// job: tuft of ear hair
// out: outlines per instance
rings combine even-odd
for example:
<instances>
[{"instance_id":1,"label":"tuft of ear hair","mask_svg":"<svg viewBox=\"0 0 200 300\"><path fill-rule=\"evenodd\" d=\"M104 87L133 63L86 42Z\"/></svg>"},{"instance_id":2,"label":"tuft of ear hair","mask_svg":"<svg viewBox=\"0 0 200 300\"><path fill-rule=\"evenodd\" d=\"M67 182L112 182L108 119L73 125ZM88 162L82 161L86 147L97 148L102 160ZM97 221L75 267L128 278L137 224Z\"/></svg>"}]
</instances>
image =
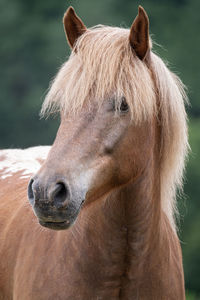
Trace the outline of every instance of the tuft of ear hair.
<instances>
[{"instance_id":1,"label":"tuft of ear hair","mask_svg":"<svg viewBox=\"0 0 200 300\"><path fill-rule=\"evenodd\" d=\"M150 48L149 43L149 20L147 15L143 7L139 5L138 10L138 14L133 22L130 30L129 41L137 56L142 60L146 57L146 55Z\"/></svg>"},{"instance_id":2,"label":"tuft of ear hair","mask_svg":"<svg viewBox=\"0 0 200 300\"><path fill-rule=\"evenodd\" d=\"M64 13L63 21L65 33L69 44L71 48L73 48L77 39L84 33L87 29L83 22L82 21L76 14L73 7L70 6L67 10L65 14Z\"/></svg>"}]
</instances>

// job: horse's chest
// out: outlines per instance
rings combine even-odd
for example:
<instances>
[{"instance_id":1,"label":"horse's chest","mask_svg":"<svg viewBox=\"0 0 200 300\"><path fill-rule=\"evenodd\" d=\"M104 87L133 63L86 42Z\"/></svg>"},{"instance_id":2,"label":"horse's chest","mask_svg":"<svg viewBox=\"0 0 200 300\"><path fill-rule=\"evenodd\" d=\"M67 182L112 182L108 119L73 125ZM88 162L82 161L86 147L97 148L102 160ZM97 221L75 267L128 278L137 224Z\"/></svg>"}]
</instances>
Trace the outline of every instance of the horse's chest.
<instances>
[{"instance_id":1,"label":"horse's chest","mask_svg":"<svg viewBox=\"0 0 200 300\"><path fill-rule=\"evenodd\" d=\"M106 245L91 244L73 251L73 255L68 254L68 261L66 265L65 282L68 282L68 288L66 288L66 294L69 295L69 299L92 299L96 300L107 299L119 299L119 295L121 287L122 282L122 278L124 274L125 269L124 254L125 245L122 241L118 244L112 243L106 247Z\"/></svg>"},{"instance_id":2,"label":"horse's chest","mask_svg":"<svg viewBox=\"0 0 200 300\"><path fill-rule=\"evenodd\" d=\"M102 232L97 232L90 226L88 230L81 230L81 226L76 232L76 226L69 231L58 232L48 231L37 231L37 242L32 242L33 235L27 232L26 239L26 246L20 250L20 255L17 266L15 266L15 270L14 291L15 299L26 300L52 300L56 299L67 300L93 300L119 299L122 282L125 271L125 257L127 248L126 231L116 229L117 234L112 232L111 229L106 227Z\"/></svg>"},{"instance_id":3,"label":"horse's chest","mask_svg":"<svg viewBox=\"0 0 200 300\"><path fill-rule=\"evenodd\" d=\"M42 262L40 257L34 259L34 263L30 261L30 265L35 266L35 269L32 278L28 279L25 284L29 286L27 290L31 291L35 298L23 298L19 298L22 299L40 300L46 299L50 300L57 299L65 300L69 299L78 300L93 300L119 299L123 275L124 275L124 257L126 246L125 239L117 240L116 242L115 238L111 238L110 241L105 242L94 242L91 240L77 245L74 239L70 240L65 244L65 248L62 249L53 244L48 250L48 254L43 253L43 258ZM43 249L40 249L40 253L42 253Z\"/></svg>"},{"instance_id":4,"label":"horse's chest","mask_svg":"<svg viewBox=\"0 0 200 300\"><path fill-rule=\"evenodd\" d=\"M119 299L119 295L121 287L121 281L123 274L122 266L118 263L108 259L106 266L104 259L99 257L98 260L91 261L91 263L84 264L78 259L74 259L74 257L68 257L68 263L66 264L62 259L52 260L50 265L45 263L35 266L34 273L30 273L18 283L19 298L15 299L20 299L41 300L46 299L51 300L58 299L65 300L69 299L78 300L94 300Z\"/></svg>"}]
</instances>

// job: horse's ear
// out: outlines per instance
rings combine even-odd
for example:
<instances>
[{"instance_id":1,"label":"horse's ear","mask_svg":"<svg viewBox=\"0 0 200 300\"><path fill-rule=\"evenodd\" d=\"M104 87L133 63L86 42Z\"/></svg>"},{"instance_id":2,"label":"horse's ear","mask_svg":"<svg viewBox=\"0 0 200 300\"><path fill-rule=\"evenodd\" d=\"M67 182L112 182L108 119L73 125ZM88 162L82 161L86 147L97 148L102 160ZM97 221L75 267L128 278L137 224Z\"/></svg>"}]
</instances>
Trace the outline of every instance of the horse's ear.
<instances>
[{"instance_id":1,"label":"horse's ear","mask_svg":"<svg viewBox=\"0 0 200 300\"><path fill-rule=\"evenodd\" d=\"M139 6L138 10L138 14L133 22L133 23L130 30L129 40L132 47L136 53L138 57L142 60L144 59L150 47L149 46L149 20L147 15L143 7Z\"/></svg>"},{"instance_id":2,"label":"horse's ear","mask_svg":"<svg viewBox=\"0 0 200 300\"><path fill-rule=\"evenodd\" d=\"M87 29L83 22L82 21L76 14L73 8L73 7L70 6L64 15L63 20L64 28L68 42L71 48L73 48L76 41Z\"/></svg>"}]
</instances>

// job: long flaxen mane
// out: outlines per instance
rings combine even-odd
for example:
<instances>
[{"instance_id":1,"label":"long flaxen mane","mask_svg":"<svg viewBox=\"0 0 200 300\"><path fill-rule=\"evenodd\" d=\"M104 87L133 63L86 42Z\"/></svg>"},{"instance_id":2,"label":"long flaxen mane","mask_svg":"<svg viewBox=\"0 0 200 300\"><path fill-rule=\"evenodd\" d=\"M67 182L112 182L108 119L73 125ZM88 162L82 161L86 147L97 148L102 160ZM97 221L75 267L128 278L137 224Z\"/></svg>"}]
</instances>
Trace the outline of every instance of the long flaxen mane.
<instances>
[{"instance_id":1,"label":"long flaxen mane","mask_svg":"<svg viewBox=\"0 0 200 300\"><path fill-rule=\"evenodd\" d=\"M95 100L99 105L105 100L114 97L119 105L122 97L125 97L130 109L132 120L136 124L154 116L158 116L161 129L161 146L160 151L161 169L160 173L161 179L161 194L162 208L168 217L174 229L175 227L176 199L176 191L182 187L185 158L187 154L188 146L186 116L184 104L186 97L183 84L178 77L169 70L161 59L151 51L148 59L148 63L141 61L135 54L129 43L129 30L120 28L109 27L100 25L89 29L78 39L75 47L68 60L61 68L53 82L44 102L42 109L43 115L58 111L63 111L67 114L77 113L86 102L93 104Z\"/></svg>"}]
</instances>

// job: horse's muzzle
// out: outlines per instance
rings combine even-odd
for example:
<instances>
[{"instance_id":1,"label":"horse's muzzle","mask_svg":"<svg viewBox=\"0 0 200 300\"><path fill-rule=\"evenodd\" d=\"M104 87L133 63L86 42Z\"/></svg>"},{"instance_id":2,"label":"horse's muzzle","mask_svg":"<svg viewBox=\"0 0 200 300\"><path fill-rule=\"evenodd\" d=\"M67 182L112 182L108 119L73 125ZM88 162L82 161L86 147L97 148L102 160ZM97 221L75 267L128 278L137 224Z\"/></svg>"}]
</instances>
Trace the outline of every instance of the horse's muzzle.
<instances>
[{"instance_id":1,"label":"horse's muzzle","mask_svg":"<svg viewBox=\"0 0 200 300\"><path fill-rule=\"evenodd\" d=\"M70 189L66 182L63 180L57 180L59 179L49 181L45 184L36 177L30 180L28 187L28 195L29 201L33 208L35 215L38 217L40 225L51 229L60 230L69 228L73 224L77 217L84 201L79 199L73 199Z\"/></svg>"}]
</instances>

